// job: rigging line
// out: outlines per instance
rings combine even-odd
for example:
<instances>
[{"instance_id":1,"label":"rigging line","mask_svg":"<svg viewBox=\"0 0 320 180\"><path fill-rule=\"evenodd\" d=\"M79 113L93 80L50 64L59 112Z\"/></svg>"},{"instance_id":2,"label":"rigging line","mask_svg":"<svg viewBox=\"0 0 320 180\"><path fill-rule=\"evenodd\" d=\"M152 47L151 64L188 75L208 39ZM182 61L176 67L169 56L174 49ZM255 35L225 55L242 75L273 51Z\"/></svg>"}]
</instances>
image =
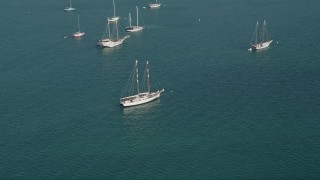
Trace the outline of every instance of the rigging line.
<instances>
[{"instance_id":1,"label":"rigging line","mask_svg":"<svg viewBox=\"0 0 320 180\"><path fill-rule=\"evenodd\" d=\"M118 24L120 28L122 33L125 34L125 30L124 29L119 22Z\"/></svg>"},{"instance_id":2,"label":"rigging line","mask_svg":"<svg viewBox=\"0 0 320 180\"><path fill-rule=\"evenodd\" d=\"M145 23L143 18L141 14L141 10L139 13L140 18L141 16L142 25L145 26Z\"/></svg>"},{"instance_id":3,"label":"rigging line","mask_svg":"<svg viewBox=\"0 0 320 180\"><path fill-rule=\"evenodd\" d=\"M142 86L142 88L145 93L146 89L145 86L146 88L146 68L145 66L143 78L142 81L143 88Z\"/></svg>"},{"instance_id":4,"label":"rigging line","mask_svg":"<svg viewBox=\"0 0 320 180\"><path fill-rule=\"evenodd\" d=\"M254 41L257 31L257 27L256 25L251 39L251 45L255 43L255 39Z\"/></svg>"},{"instance_id":5,"label":"rigging line","mask_svg":"<svg viewBox=\"0 0 320 180\"><path fill-rule=\"evenodd\" d=\"M155 86L157 86L158 90L162 88L162 87L159 80L158 79L154 72L153 70L151 75L151 71L150 74L152 81L154 81ZM149 64L149 70L151 68Z\"/></svg>"},{"instance_id":6,"label":"rigging line","mask_svg":"<svg viewBox=\"0 0 320 180\"><path fill-rule=\"evenodd\" d=\"M130 84L131 86L130 87L130 91L128 92L128 96L130 96L134 94L135 86L135 82L134 78L136 77L132 76Z\"/></svg>"},{"instance_id":7,"label":"rigging line","mask_svg":"<svg viewBox=\"0 0 320 180\"><path fill-rule=\"evenodd\" d=\"M131 72L128 80L126 84L125 88L122 93L121 96L122 98L123 96L124 95L125 95L129 88L130 91L130 86L132 77L134 73L134 67Z\"/></svg>"},{"instance_id":8,"label":"rigging line","mask_svg":"<svg viewBox=\"0 0 320 180\"><path fill-rule=\"evenodd\" d=\"M155 84L159 90L160 89L162 88L162 84L161 86L159 79L158 81L157 75L153 72L153 78L155 82Z\"/></svg>"},{"instance_id":9,"label":"rigging line","mask_svg":"<svg viewBox=\"0 0 320 180\"><path fill-rule=\"evenodd\" d=\"M106 23L104 30L104 32L102 34L101 39L104 39L106 37L107 31L107 25Z\"/></svg>"}]
</instances>

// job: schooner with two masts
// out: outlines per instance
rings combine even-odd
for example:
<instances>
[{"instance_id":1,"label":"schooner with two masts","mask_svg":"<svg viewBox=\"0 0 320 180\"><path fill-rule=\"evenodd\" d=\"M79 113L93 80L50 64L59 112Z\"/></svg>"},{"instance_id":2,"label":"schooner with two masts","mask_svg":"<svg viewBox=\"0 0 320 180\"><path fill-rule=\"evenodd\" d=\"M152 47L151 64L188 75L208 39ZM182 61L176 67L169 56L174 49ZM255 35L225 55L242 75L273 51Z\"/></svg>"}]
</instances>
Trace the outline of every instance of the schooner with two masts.
<instances>
[{"instance_id":1,"label":"schooner with two masts","mask_svg":"<svg viewBox=\"0 0 320 180\"><path fill-rule=\"evenodd\" d=\"M253 36L251 42L251 47L247 50L250 51L259 50L267 48L271 44L273 40L269 40L271 39L266 26L266 22L265 19L263 25L260 30L259 27L259 23L257 22Z\"/></svg>"},{"instance_id":2,"label":"schooner with two masts","mask_svg":"<svg viewBox=\"0 0 320 180\"><path fill-rule=\"evenodd\" d=\"M107 47L111 48L122 44L124 41L126 39L130 37L131 36L127 35L123 37L119 37L118 22L120 18L121 17L116 16L115 11L115 4L114 0L113 1L114 13L113 17L107 19L107 27L105 35L107 37L100 40L99 41L97 44L98 46ZM113 29L112 33L110 27L111 25Z\"/></svg>"},{"instance_id":3,"label":"schooner with two masts","mask_svg":"<svg viewBox=\"0 0 320 180\"><path fill-rule=\"evenodd\" d=\"M159 98L164 89L155 91L156 92L151 92L150 87L150 73L148 61L147 61L146 65L147 85L147 92L140 92L140 88L138 72L138 61L136 61L134 70L133 71L130 77L132 77L132 79L131 83L129 83L127 84L127 88L133 87L134 79L133 74L137 75L135 76L136 78L137 94L124 97L120 98L120 104L125 107L138 105L146 103L154 100ZM129 82L130 80L131 78L129 78ZM128 89L124 90L127 91Z\"/></svg>"}]
</instances>

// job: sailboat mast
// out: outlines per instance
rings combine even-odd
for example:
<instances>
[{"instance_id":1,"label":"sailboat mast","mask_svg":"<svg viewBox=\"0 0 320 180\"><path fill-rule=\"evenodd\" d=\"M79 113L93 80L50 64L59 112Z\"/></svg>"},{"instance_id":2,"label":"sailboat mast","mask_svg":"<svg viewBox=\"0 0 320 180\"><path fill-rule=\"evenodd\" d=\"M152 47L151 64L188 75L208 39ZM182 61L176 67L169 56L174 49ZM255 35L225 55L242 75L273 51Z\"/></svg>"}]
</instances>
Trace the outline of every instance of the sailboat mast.
<instances>
[{"instance_id":1,"label":"sailboat mast","mask_svg":"<svg viewBox=\"0 0 320 180\"><path fill-rule=\"evenodd\" d=\"M71 0L70 1L70 7L72 7L72 3Z\"/></svg>"},{"instance_id":2,"label":"sailboat mast","mask_svg":"<svg viewBox=\"0 0 320 180\"><path fill-rule=\"evenodd\" d=\"M139 20L138 15L138 6L136 6L137 16L137 25L136 25L138 28L138 18Z\"/></svg>"},{"instance_id":3,"label":"sailboat mast","mask_svg":"<svg viewBox=\"0 0 320 180\"><path fill-rule=\"evenodd\" d=\"M113 1L113 5L114 13L114 17L116 17L115 2L114 0Z\"/></svg>"},{"instance_id":4,"label":"sailboat mast","mask_svg":"<svg viewBox=\"0 0 320 180\"><path fill-rule=\"evenodd\" d=\"M131 13L129 11L129 27L131 27Z\"/></svg>"},{"instance_id":5,"label":"sailboat mast","mask_svg":"<svg viewBox=\"0 0 320 180\"><path fill-rule=\"evenodd\" d=\"M108 19L108 24L107 29L108 27L107 31L108 29L108 38L111 39L110 28L110 23Z\"/></svg>"},{"instance_id":6,"label":"sailboat mast","mask_svg":"<svg viewBox=\"0 0 320 180\"><path fill-rule=\"evenodd\" d=\"M146 66L147 71L148 85L148 96L150 93L150 78L149 69L148 60Z\"/></svg>"},{"instance_id":7,"label":"sailboat mast","mask_svg":"<svg viewBox=\"0 0 320 180\"><path fill-rule=\"evenodd\" d=\"M264 20L262 32L262 37L261 41L263 42L267 41L266 38L266 21Z\"/></svg>"},{"instance_id":8,"label":"sailboat mast","mask_svg":"<svg viewBox=\"0 0 320 180\"><path fill-rule=\"evenodd\" d=\"M137 88L137 93L139 96L139 85L138 72L138 62L136 59L136 74Z\"/></svg>"},{"instance_id":9,"label":"sailboat mast","mask_svg":"<svg viewBox=\"0 0 320 180\"><path fill-rule=\"evenodd\" d=\"M119 39L118 26L118 21L116 21L116 29L117 41Z\"/></svg>"},{"instance_id":10,"label":"sailboat mast","mask_svg":"<svg viewBox=\"0 0 320 180\"><path fill-rule=\"evenodd\" d=\"M256 33L255 44L257 44L258 40L258 27L259 25L257 20L256 29Z\"/></svg>"},{"instance_id":11,"label":"sailboat mast","mask_svg":"<svg viewBox=\"0 0 320 180\"><path fill-rule=\"evenodd\" d=\"M80 33L80 29L79 18L79 13L78 16L78 27Z\"/></svg>"}]
</instances>

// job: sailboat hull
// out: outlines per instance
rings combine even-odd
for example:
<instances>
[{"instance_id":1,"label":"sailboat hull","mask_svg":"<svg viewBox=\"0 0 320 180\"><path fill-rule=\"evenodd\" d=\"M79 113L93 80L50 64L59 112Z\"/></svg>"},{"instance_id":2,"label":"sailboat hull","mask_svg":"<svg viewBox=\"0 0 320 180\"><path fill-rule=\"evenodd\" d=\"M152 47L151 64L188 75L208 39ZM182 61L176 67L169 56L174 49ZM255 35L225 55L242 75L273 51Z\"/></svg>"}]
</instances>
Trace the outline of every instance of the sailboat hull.
<instances>
[{"instance_id":1,"label":"sailboat hull","mask_svg":"<svg viewBox=\"0 0 320 180\"><path fill-rule=\"evenodd\" d=\"M162 5L159 3L154 3L156 4L151 3L150 5L149 3L149 8L158 8Z\"/></svg>"},{"instance_id":2,"label":"sailboat hull","mask_svg":"<svg viewBox=\"0 0 320 180\"><path fill-rule=\"evenodd\" d=\"M67 7L63 10L68 11L75 11L76 9L72 7Z\"/></svg>"},{"instance_id":3,"label":"sailboat hull","mask_svg":"<svg viewBox=\"0 0 320 180\"><path fill-rule=\"evenodd\" d=\"M122 44L124 40L130 37L128 34L127 36L123 37L124 38L114 40L108 39L104 39L99 41L97 45L104 47L108 47L111 48Z\"/></svg>"},{"instance_id":4,"label":"sailboat hull","mask_svg":"<svg viewBox=\"0 0 320 180\"><path fill-rule=\"evenodd\" d=\"M77 32L73 34L73 37L76 38L82 37L85 33L83 32Z\"/></svg>"},{"instance_id":5,"label":"sailboat hull","mask_svg":"<svg viewBox=\"0 0 320 180\"><path fill-rule=\"evenodd\" d=\"M138 95L122 98L120 100L120 104L125 107L127 107L139 105L144 104L150 102L159 98L161 94L164 90L163 88L161 91L159 91L152 93L150 93L149 96L147 92L145 93L141 93Z\"/></svg>"},{"instance_id":6,"label":"sailboat hull","mask_svg":"<svg viewBox=\"0 0 320 180\"><path fill-rule=\"evenodd\" d=\"M108 21L111 22L115 22L119 20L121 18L119 17L111 17L113 18L108 18Z\"/></svg>"},{"instance_id":7,"label":"sailboat hull","mask_svg":"<svg viewBox=\"0 0 320 180\"><path fill-rule=\"evenodd\" d=\"M264 49L268 47L269 47L273 40L272 40L262 43L255 44L251 46L252 50L259 50Z\"/></svg>"},{"instance_id":8,"label":"sailboat hull","mask_svg":"<svg viewBox=\"0 0 320 180\"><path fill-rule=\"evenodd\" d=\"M144 27L140 26L130 26L132 27L127 27L126 30L128 32L135 32L140 31L144 29Z\"/></svg>"}]
</instances>

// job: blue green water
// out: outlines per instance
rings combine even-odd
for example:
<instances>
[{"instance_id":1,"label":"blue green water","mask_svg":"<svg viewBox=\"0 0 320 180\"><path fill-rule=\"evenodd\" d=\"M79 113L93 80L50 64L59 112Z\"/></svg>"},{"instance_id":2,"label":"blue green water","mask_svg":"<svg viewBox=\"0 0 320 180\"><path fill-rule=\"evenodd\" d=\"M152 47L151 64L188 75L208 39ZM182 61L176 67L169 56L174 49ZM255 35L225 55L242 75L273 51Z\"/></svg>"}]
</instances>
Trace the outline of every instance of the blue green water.
<instances>
[{"instance_id":1,"label":"blue green water","mask_svg":"<svg viewBox=\"0 0 320 180\"><path fill-rule=\"evenodd\" d=\"M128 39L119 47L112 49L102 49L95 46L103 33L107 16L112 16L112 0L73 0L73 6L78 9L72 13L66 13L62 10L68 5L68 1L4 0L0 7L1 41L0 56L0 179L320 179L320 173L320 92L320 47L319 42L320 0L241 0L208 0L196 1L186 0L162 1L163 5L159 10L142 9L149 1L116 0L118 15L122 18L121 27L128 25L124 17L138 5L147 28ZM122 109L119 105L119 99L136 59L144 63L147 59L166 92L156 101L140 106ZM247 52L256 21L261 22L265 19L274 42L269 49L255 53ZM80 41L70 37L77 29L77 17L80 13L80 24L86 34Z\"/></svg>"}]
</instances>

